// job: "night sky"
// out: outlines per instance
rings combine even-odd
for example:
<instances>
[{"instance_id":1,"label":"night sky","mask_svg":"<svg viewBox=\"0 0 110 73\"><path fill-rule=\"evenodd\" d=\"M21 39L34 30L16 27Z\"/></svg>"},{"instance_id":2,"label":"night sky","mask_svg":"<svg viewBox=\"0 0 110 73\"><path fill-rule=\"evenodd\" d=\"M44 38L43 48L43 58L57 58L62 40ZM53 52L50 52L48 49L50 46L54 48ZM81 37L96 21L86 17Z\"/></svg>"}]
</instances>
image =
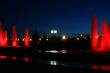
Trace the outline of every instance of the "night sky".
<instances>
[{"instance_id":1,"label":"night sky","mask_svg":"<svg viewBox=\"0 0 110 73\"><path fill-rule=\"evenodd\" d=\"M62 33L69 34L74 32L77 33L90 33L91 19L92 15L96 14L98 22L98 28L101 28L101 23L103 19L106 19L108 24L109 22L110 24L110 1L108 0L4 0L0 2L0 18L2 22L3 25L2 26L7 29L9 34L11 34L11 29L13 24L16 24L17 28L17 31L18 35L23 35L25 30L25 27L28 26L29 28L30 34L31 34L36 30L38 30L39 33L41 33L45 32L49 34L51 29L56 29L58 30L58 34L64 34Z\"/></svg>"}]
</instances>

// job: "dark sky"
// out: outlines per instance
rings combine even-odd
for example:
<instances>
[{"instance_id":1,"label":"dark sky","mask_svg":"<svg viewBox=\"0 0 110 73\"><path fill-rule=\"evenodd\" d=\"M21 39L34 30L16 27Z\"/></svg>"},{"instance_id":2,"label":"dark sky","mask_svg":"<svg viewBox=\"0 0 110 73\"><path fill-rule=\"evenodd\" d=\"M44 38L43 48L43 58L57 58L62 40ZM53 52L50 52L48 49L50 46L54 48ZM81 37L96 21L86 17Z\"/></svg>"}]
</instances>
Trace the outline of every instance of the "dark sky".
<instances>
[{"instance_id":1,"label":"dark sky","mask_svg":"<svg viewBox=\"0 0 110 73\"><path fill-rule=\"evenodd\" d=\"M101 27L101 23L103 19L106 19L108 24L109 22L110 24L110 1L108 0L4 0L0 2L0 18L3 24L3 27L7 29L10 35L11 31L11 29L13 24L16 24L17 28L18 35L23 35L25 30L25 27L28 26L29 28L30 34L31 34L37 29L39 33L48 32L52 29L57 29L59 34L66 33L70 34L70 33L74 32L83 33L90 33L91 19L91 18L94 13L97 17L98 21L98 25L99 29Z\"/></svg>"}]
</instances>

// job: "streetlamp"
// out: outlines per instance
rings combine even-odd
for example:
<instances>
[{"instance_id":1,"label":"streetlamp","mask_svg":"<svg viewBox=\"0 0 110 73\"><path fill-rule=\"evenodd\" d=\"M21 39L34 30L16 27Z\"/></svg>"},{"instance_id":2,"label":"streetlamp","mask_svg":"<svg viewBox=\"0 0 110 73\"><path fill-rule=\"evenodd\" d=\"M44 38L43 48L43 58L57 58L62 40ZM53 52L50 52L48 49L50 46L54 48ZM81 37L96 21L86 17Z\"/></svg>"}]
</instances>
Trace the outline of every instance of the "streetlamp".
<instances>
[{"instance_id":1,"label":"streetlamp","mask_svg":"<svg viewBox=\"0 0 110 73\"><path fill-rule=\"evenodd\" d=\"M62 38L60 39L65 40L67 39L66 35L62 35Z\"/></svg>"}]
</instances>

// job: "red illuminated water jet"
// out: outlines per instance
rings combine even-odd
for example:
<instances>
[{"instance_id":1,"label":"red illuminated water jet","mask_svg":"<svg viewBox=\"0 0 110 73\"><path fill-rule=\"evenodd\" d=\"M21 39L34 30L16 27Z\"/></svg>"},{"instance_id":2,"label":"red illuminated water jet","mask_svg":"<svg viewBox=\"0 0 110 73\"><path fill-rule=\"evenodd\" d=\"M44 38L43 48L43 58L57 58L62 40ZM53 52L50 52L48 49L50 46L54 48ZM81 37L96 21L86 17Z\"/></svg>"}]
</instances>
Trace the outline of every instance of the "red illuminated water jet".
<instances>
[{"instance_id":1,"label":"red illuminated water jet","mask_svg":"<svg viewBox=\"0 0 110 73\"><path fill-rule=\"evenodd\" d=\"M7 31L3 31L1 23L0 24L0 47L6 47L7 45Z\"/></svg>"},{"instance_id":2,"label":"red illuminated water jet","mask_svg":"<svg viewBox=\"0 0 110 73\"><path fill-rule=\"evenodd\" d=\"M8 38L7 35L8 37L7 33L8 34L6 30L4 31L2 27L2 23L0 21L0 47L8 47L9 46L8 43ZM12 36L11 43L11 47L19 47L18 44L18 42L16 42L20 40L19 39L17 40L17 37L16 26L14 26L16 25L12 26ZM25 34L24 45L25 47L29 47L29 32L28 27L26 27Z\"/></svg>"},{"instance_id":3,"label":"red illuminated water jet","mask_svg":"<svg viewBox=\"0 0 110 73\"><path fill-rule=\"evenodd\" d=\"M102 23L102 33L101 38L102 36L101 43L103 44L99 45L103 47L99 48L103 51L105 47L107 49L108 48L107 45L107 27L105 19Z\"/></svg>"},{"instance_id":4,"label":"red illuminated water jet","mask_svg":"<svg viewBox=\"0 0 110 73\"><path fill-rule=\"evenodd\" d=\"M12 28L12 47L17 47L18 46L17 41L17 35L16 31L16 27L15 24Z\"/></svg>"},{"instance_id":5,"label":"red illuminated water jet","mask_svg":"<svg viewBox=\"0 0 110 73\"><path fill-rule=\"evenodd\" d=\"M27 27L26 26L25 35L25 41L24 42L26 47L29 47L29 31Z\"/></svg>"},{"instance_id":6,"label":"red illuminated water jet","mask_svg":"<svg viewBox=\"0 0 110 73\"><path fill-rule=\"evenodd\" d=\"M96 16L93 16L92 19L92 24L91 37L91 43L92 51L96 51L97 49L98 39L98 35L97 22Z\"/></svg>"},{"instance_id":7,"label":"red illuminated water jet","mask_svg":"<svg viewBox=\"0 0 110 73\"><path fill-rule=\"evenodd\" d=\"M93 16L92 20L92 24L91 35L91 47L93 52L98 52L96 51L101 52L110 51L110 42L109 44L110 38L110 24L107 28L107 25L106 20L103 20L102 23L101 35L99 37L98 32L97 23L96 16Z\"/></svg>"},{"instance_id":8,"label":"red illuminated water jet","mask_svg":"<svg viewBox=\"0 0 110 73\"><path fill-rule=\"evenodd\" d=\"M3 32L1 22L0 25L0 46L3 47Z\"/></svg>"},{"instance_id":9,"label":"red illuminated water jet","mask_svg":"<svg viewBox=\"0 0 110 73\"><path fill-rule=\"evenodd\" d=\"M6 47L7 47L7 39L8 41L7 36L7 32L6 30L3 34L3 46Z\"/></svg>"}]
</instances>

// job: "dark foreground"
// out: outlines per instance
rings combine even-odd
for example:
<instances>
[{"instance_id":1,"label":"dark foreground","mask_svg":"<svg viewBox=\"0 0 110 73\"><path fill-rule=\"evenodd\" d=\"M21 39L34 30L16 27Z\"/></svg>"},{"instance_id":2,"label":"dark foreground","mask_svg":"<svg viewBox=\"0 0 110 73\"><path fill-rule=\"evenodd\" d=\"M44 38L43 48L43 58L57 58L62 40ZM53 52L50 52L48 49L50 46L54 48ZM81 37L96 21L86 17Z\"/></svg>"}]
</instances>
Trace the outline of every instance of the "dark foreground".
<instances>
[{"instance_id":1,"label":"dark foreground","mask_svg":"<svg viewBox=\"0 0 110 73\"><path fill-rule=\"evenodd\" d=\"M6 72L8 71L9 73L12 72L16 73L17 72L21 73L23 72L27 73L26 72L32 73L33 72L39 73L43 73L41 72L46 73L50 72L53 73L60 72L64 72L68 73L66 72L81 73L95 73L106 72L110 72L110 55L108 54L99 55L101 54L96 54L94 55L89 53L91 52L87 51L82 51L84 50L78 51L70 51L64 52L64 51L59 53L55 52L51 52L44 50L45 51L33 50L35 51L31 50L33 48L4 48L6 49L2 48L0 50L0 71Z\"/></svg>"},{"instance_id":2,"label":"dark foreground","mask_svg":"<svg viewBox=\"0 0 110 73\"><path fill-rule=\"evenodd\" d=\"M52 72L50 73L64 72L69 73L67 72L78 73L95 73L106 72L110 72L110 66L108 65L109 66L105 65L89 64L76 63L72 62L74 63L66 62L53 61L47 60L41 60L37 59L32 61L26 62L24 62L20 60L13 61L8 59L1 59L0 62L0 71L2 72L6 72L8 71L9 73L12 72L10 73L14 72L13 73L19 72L20 73L24 72L31 73L35 72L38 73L43 73L41 72L45 73Z\"/></svg>"},{"instance_id":3,"label":"dark foreground","mask_svg":"<svg viewBox=\"0 0 110 73\"><path fill-rule=\"evenodd\" d=\"M43 73L41 72L45 73L52 72L50 73L64 72L69 73L67 72L78 73L98 73L103 72L107 72L109 71L95 70L91 69L79 68L74 67L62 66L58 66L57 64L57 66L45 64L31 63L17 62L11 62L7 61L9 62L2 61L5 62L1 64L0 68L1 72L7 72L8 71L10 73L11 72L15 73L18 72L16 73L20 72L20 73L24 72L27 73L25 72L30 73L36 72L37 73Z\"/></svg>"}]
</instances>

